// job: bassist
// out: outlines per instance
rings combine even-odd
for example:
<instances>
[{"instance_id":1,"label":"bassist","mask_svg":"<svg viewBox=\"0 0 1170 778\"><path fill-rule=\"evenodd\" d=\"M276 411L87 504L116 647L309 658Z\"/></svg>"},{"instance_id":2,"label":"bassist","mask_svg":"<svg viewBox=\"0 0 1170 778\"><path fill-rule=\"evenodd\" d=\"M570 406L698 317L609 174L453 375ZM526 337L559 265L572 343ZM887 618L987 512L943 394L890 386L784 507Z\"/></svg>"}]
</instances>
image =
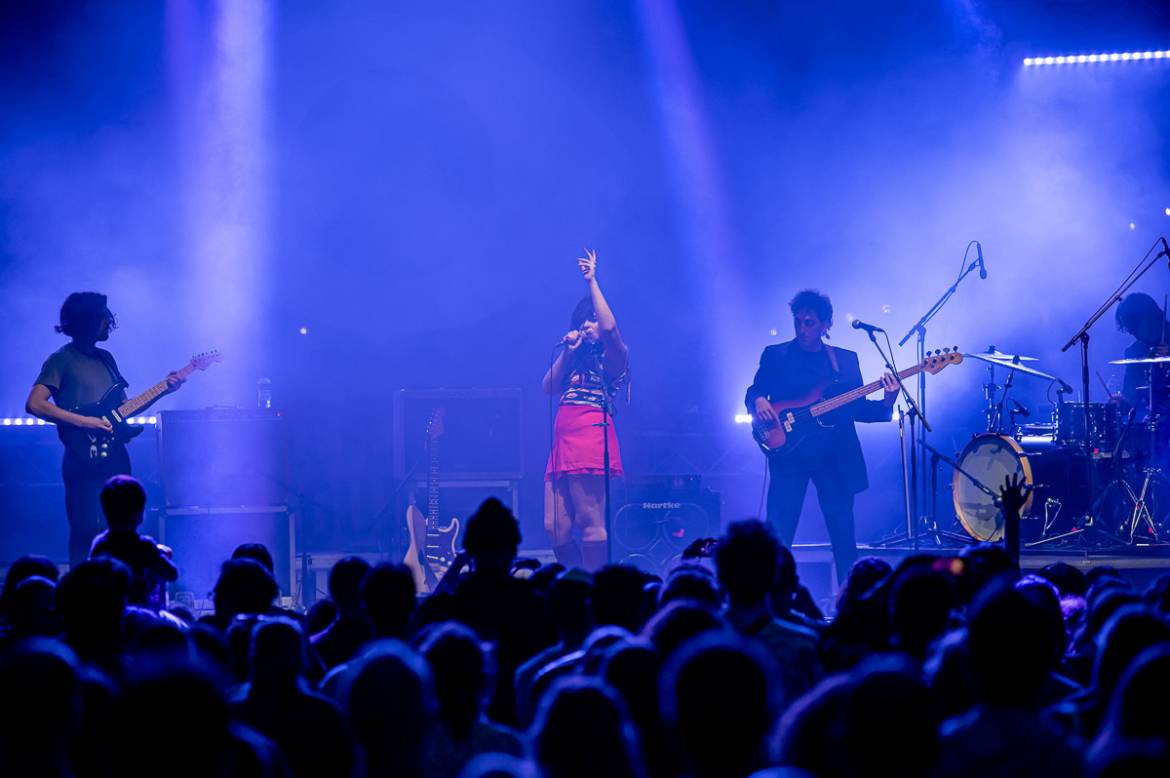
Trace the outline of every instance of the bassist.
<instances>
[{"instance_id":1,"label":"bassist","mask_svg":"<svg viewBox=\"0 0 1170 778\"><path fill-rule=\"evenodd\" d=\"M785 546L792 545L809 481L814 483L832 546L838 581L843 583L857 554L854 530L854 496L868 487L866 468L854 422L890 421L898 387L891 374L882 377L883 401L858 399L824 417L825 427L801 442L794 452L769 456L770 481L767 502L767 517ZM771 402L799 399L823 391L824 397L840 394L863 385L857 353L830 346L824 342L832 323L832 304L828 297L814 290L803 290L789 303L794 319L795 339L765 348L753 384L747 390L745 403L758 424L771 425L781 422Z\"/></svg>"},{"instance_id":2,"label":"bassist","mask_svg":"<svg viewBox=\"0 0 1170 778\"><path fill-rule=\"evenodd\" d=\"M71 338L70 342L52 354L44 363L26 402L26 412L58 425L58 435L64 437L66 428L112 432L111 424L106 419L84 415L68 410L99 401L114 385L126 384L111 353L98 347L97 343L108 340L111 331L116 328L116 318L107 306L107 296L94 292L77 292L69 295L60 311L60 322L55 329ZM69 558L71 568L86 559L93 539L102 530L99 494L104 483L114 475L128 475L131 471L130 460L123 443L112 443L106 456L98 460L89 460L66 449L62 465L67 519L70 525ZM173 372L167 379L168 391L175 391L184 380Z\"/></svg>"}]
</instances>

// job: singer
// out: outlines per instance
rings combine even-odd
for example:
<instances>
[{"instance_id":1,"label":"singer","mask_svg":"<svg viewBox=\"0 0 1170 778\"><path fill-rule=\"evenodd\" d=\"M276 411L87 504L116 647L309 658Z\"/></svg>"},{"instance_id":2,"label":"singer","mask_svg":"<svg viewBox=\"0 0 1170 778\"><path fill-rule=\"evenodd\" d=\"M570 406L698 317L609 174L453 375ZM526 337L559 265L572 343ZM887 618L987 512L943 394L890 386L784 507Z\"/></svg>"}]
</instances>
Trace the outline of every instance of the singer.
<instances>
[{"instance_id":1,"label":"singer","mask_svg":"<svg viewBox=\"0 0 1170 778\"><path fill-rule=\"evenodd\" d=\"M843 582L857 555L854 527L854 496L868 487L866 467L854 422L889 422L899 387L889 372L882 377L883 401L856 400L831 414L831 426L807 441L795 456L769 458L770 481L767 502L767 518L786 547L793 543L809 480L813 481L832 546L838 581ZM760 366L744 400L747 408L759 422L776 422L777 414L770 402L800 398L822 388L825 396L837 395L863 385L857 353L825 344L834 317L830 298L815 290L803 290L789 302L794 321L795 339L767 347L761 355Z\"/></svg>"},{"instance_id":2,"label":"singer","mask_svg":"<svg viewBox=\"0 0 1170 778\"><path fill-rule=\"evenodd\" d=\"M628 378L628 350L621 337L616 321L597 280L597 253L586 248L586 256L576 260L588 292L572 311L570 331L561 339L563 347L542 380L543 392L560 396L553 429L551 449L546 470L544 525L558 561L567 566L581 566L592 571L607 563L607 539L604 521L604 450L607 436L611 478L623 476L619 446L613 424L614 398ZM580 533L581 545L577 545L575 534Z\"/></svg>"}]
</instances>

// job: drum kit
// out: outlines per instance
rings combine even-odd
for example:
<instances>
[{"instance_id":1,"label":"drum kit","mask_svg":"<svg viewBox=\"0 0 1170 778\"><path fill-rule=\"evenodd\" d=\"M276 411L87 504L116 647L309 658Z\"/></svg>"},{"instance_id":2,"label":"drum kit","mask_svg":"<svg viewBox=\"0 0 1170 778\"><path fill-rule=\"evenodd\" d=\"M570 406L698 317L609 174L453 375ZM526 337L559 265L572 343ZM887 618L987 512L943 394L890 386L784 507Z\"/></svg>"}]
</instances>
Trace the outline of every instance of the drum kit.
<instances>
[{"instance_id":1,"label":"drum kit","mask_svg":"<svg viewBox=\"0 0 1170 778\"><path fill-rule=\"evenodd\" d=\"M984 385L987 426L964 447L956 463L940 455L954 470L951 490L956 517L967 534L977 541L998 541L1004 537L1004 522L997 492L1008 476L1019 473L1030 489L1021 517L1021 534L1024 547L1061 543L1091 544L1096 547L1149 545L1170 541L1170 478L1162 467L1166 464L1165 427L1155 411L1140 419L1145 409L1124 410L1121 401L1085 404L1064 398L1072 390L1063 381L1034 367L1035 358L999 352L993 345L986 352L964 355L987 364L988 380ZM1028 411L1008 396L1017 375L1043 379L1056 386L1057 398L1050 422L1028 422ZM1157 368L1170 364L1170 357L1115 360L1109 364L1144 367L1150 409L1158 409L1154 394Z\"/></svg>"}]
</instances>

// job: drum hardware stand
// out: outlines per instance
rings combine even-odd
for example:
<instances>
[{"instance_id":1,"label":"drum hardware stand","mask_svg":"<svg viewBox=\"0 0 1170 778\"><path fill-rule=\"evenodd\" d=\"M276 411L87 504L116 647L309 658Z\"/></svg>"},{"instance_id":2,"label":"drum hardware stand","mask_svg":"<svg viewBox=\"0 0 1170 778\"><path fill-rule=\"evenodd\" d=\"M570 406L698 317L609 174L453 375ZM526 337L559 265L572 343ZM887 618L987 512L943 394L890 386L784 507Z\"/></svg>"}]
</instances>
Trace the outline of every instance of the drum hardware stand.
<instances>
[{"instance_id":1,"label":"drum hardware stand","mask_svg":"<svg viewBox=\"0 0 1170 778\"><path fill-rule=\"evenodd\" d=\"M1083 421L1083 448L1086 455L1086 476L1090 494L1096 494L1096 480L1091 455L1090 413L1089 404L1090 398L1089 331L1101 317L1123 298L1126 292L1164 256L1170 262L1170 246L1164 237L1159 237L1121 284L1089 318L1061 349L1064 353L1075 344L1080 342ZM1092 526L1092 516L1090 512L1086 526ZM1154 253L1161 246L1161 251Z\"/></svg>"},{"instance_id":2,"label":"drum hardware stand","mask_svg":"<svg viewBox=\"0 0 1170 778\"><path fill-rule=\"evenodd\" d=\"M1140 492L1136 494L1127 481L1122 481L1123 486L1134 503L1134 507L1128 522L1128 544L1134 545L1136 532L1140 521L1145 522L1155 543L1159 542L1158 532L1146 499L1153 476L1160 474L1160 468L1154 467L1143 468L1144 477Z\"/></svg>"},{"instance_id":3,"label":"drum hardware stand","mask_svg":"<svg viewBox=\"0 0 1170 778\"><path fill-rule=\"evenodd\" d=\"M937 315L956 292L958 287L967 276L978 270L981 278L986 278L986 271L983 266L981 248L977 241L970 241L965 250L963 260L965 266L955 281L944 292L941 296L905 334L898 342L899 347L904 346L910 338L916 336L916 355L919 365L926 359L926 325ZM925 423L917 428L914 414L915 406L911 406L910 426L912 443L911 454L912 475L911 484L913 491L912 502L916 515L918 512L920 492L926 487L926 436L931 430ZM925 373L920 373L917 380L917 410L920 418L927 404ZM967 265L966 260L972 246L978 247L979 257ZM924 524L934 521L935 517L918 516L919 521Z\"/></svg>"}]
</instances>

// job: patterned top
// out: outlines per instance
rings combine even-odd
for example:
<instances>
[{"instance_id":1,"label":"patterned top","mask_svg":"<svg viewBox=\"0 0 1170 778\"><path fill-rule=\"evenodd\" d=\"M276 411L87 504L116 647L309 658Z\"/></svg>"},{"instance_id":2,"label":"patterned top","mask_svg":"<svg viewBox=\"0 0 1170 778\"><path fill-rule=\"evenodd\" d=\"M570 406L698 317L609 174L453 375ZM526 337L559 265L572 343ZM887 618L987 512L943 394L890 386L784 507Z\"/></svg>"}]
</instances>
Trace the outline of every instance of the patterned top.
<instances>
[{"instance_id":1,"label":"patterned top","mask_svg":"<svg viewBox=\"0 0 1170 778\"><path fill-rule=\"evenodd\" d=\"M588 352L575 356L565 381L560 401L560 405L582 405L605 409L609 415L613 415L615 410L613 400L619 391L628 384L629 373L628 364L617 378L605 384L601 348L586 346Z\"/></svg>"}]
</instances>

